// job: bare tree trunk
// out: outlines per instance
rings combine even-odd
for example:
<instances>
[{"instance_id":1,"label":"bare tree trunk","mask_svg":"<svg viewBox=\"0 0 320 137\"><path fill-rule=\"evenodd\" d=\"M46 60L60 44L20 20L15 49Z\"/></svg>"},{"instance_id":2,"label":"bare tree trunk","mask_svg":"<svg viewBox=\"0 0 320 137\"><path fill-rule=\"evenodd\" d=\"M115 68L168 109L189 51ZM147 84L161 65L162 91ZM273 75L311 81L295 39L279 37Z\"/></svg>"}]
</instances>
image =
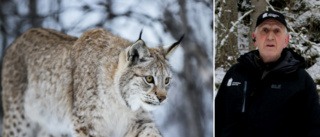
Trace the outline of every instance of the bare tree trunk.
<instances>
[{"instance_id":1,"label":"bare tree trunk","mask_svg":"<svg viewBox=\"0 0 320 137\"><path fill-rule=\"evenodd\" d=\"M265 11L266 11L266 7L267 5L266 0L251 0L251 4L254 9L255 9L254 12L251 13L251 17L252 23L250 28L250 32L249 36L251 37L253 32L255 31L255 27L258 16ZM254 45L252 40L249 40L249 50L253 50L257 48Z\"/></svg>"},{"instance_id":2,"label":"bare tree trunk","mask_svg":"<svg viewBox=\"0 0 320 137\"><path fill-rule=\"evenodd\" d=\"M221 4L222 11L220 18L219 17L220 22L217 26L218 40L219 46L218 44L216 62L217 66L221 66L222 65L226 68L227 66L227 68L236 63L236 59L238 58L239 54L238 45L238 41L237 36L234 34L238 32L236 27L233 31L235 32L230 32L230 28L233 27L233 23L237 21L238 17L238 7L233 1L229 0L224 3L222 1ZM222 40L225 39L224 43ZM225 38L228 36L227 40Z\"/></svg>"}]
</instances>

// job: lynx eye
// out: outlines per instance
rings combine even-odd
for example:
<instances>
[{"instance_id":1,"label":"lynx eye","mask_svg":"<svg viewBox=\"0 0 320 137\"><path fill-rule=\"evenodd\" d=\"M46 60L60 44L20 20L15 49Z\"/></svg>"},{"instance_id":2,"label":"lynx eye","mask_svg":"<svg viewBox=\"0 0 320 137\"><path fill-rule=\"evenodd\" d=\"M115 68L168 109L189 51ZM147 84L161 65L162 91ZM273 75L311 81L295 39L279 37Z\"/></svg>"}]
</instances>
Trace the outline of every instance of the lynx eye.
<instances>
[{"instance_id":1,"label":"lynx eye","mask_svg":"<svg viewBox=\"0 0 320 137\"><path fill-rule=\"evenodd\" d=\"M165 84L168 84L170 82L170 78L168 76L165 80Z\"/></svg>"},{"instance_id":2,"label":"lynx eye","mask_svg":"<svg viewBox=\"0 0 320 137\"><path fill-rule=\"evenodd\" d=\"M155 82L154 81L154 80L153 76L149 76L151 75L145 77L146 82L151 83Z\"/></svg>"}]
</instances>

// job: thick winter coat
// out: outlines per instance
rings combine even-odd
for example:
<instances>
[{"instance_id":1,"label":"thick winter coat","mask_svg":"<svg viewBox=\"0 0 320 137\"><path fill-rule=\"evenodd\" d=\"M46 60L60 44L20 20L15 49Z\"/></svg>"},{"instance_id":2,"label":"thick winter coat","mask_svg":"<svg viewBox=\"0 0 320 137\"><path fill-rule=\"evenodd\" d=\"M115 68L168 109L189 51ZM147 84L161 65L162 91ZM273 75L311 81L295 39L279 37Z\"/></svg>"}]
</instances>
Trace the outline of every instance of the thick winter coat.
<instances>
[{"instance_id":1,"label":"thick winter coat","mask_svg":"<svg viewBox=\"0 0 320 137\"><path fill-rule=\"evenodd\" d=\"M281 54L281 58L276 62L268 64L264 64L259 57L259 52L256 50L242 55L238 60L239 63L230 68L225 76L217 94L215 102L215 127L216 137L307 137L309 136L320 137L320 111L318 95L314 81L305 70L305 62L303 57L288 49L284 49Z\"/></svg>"}]
</instances>

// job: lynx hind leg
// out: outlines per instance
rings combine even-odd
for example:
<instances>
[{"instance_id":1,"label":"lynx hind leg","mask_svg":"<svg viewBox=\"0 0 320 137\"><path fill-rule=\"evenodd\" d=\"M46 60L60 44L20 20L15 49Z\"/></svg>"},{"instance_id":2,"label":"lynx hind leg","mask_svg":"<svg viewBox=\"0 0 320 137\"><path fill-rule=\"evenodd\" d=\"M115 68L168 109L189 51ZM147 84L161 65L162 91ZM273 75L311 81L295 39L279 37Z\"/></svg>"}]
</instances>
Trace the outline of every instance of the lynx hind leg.
<instances>
[{"instance_id":1,"label":"lynx hind leg","mask_svg":"<svg viewBox=\"0 0 320 137\"><path fill-rule=\"evenodd\" d=\"M3 129L2 133L2 137L24 137L35 136L36 129L36 125L28 120L25 116L23 106L23 101L21 98L21 96L15 96L17 97L13 98L9 105L4 113L3 124L2 129Z\"/></svg>"},{"instance_id":2,"label":"lynx hind leg","mask_svg":"<svg viewBox=\"0 0 320 137\"><path fill-rule=\"evenodd\" d=\"M23 100L19 100L17 96L13 101L8 108L4 115L2 131L2 137L68 137L68 135L64 135L54 136L41 129L39 125L35 123L30 121L27 117L25 117L23 106Z\"/></svg>"}]
</instances>

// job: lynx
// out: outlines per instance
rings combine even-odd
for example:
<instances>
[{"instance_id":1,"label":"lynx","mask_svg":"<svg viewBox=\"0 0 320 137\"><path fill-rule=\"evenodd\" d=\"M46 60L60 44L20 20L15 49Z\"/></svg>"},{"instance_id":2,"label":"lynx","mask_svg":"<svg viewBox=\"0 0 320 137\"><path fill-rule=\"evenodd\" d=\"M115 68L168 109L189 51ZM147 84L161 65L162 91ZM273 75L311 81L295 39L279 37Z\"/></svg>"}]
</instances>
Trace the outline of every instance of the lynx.
<instances>
[{"instance_id":1,"label":"lynx","mask_svg":"<svg viewBox=\"0 0 320 137\"><path fill-rule=\"evenodd\" d=\"M133 43L114 35L103 29L95 29L86 32L78 38L67 35L51 29L38 28L29 30L15 40L7 50L3 60L2 81L2 96L4 111L3 128L2 137L43 137L47 136L80 137L162 137L153 120L151 111L166 101L167 92L171 82L172 73L168 64L168 57L180 44L182 38L170 46L148 47L141 38L142 30L138 40Z\"/></svg>"}]
</instances>

